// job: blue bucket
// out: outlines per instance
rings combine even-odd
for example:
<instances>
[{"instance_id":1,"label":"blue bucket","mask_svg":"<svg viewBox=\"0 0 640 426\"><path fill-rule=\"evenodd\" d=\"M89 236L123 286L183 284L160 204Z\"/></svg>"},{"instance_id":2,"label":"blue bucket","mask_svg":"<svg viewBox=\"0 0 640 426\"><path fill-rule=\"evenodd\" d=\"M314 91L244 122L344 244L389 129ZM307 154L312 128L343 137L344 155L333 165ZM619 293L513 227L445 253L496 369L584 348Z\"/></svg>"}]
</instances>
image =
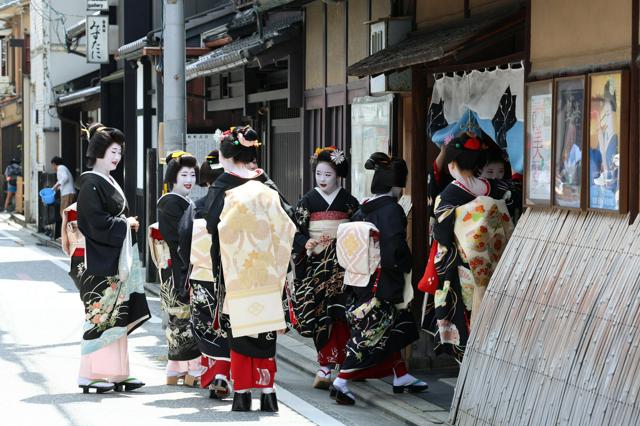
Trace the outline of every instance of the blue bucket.
<instances>
[{"instance_id":1,"label":"blue bucket","mask_svg":"<svg viewBox=\"0 0 640 426\"><path fill-rule=\"evenodd\" d=\"M55 203L55 192L56 191L51 188L45 188L41 190L40 189L39 194L40 195L42 202L46 205L51 205Z\"/></svg>"}]
</instances>

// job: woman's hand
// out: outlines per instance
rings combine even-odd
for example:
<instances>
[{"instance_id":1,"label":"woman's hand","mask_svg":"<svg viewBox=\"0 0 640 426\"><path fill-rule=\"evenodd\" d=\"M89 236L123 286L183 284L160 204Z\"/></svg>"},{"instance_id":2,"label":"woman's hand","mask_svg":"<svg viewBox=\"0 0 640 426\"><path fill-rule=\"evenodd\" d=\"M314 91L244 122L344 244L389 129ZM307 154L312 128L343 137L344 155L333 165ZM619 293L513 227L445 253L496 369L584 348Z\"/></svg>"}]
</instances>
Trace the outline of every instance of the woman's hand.
<instances>
[{"instance_id":1,"label":"woman's hand","mask_svg":"<svg viewBox=\"0 0 640 426\"><path fill-rule=\"evenodd\" d=\"M127 223L131 228L134 232L138 232L140 225L137 217L128 217L127 219Z\"/></svg>"},{"instance_id":2,"label":"woman's hand","mask_svg":"<svg viewBox=\"0 0 640 426\"><path fill-rule=\"evenodd\" d=\"M309 250L313 250L318 244L318 241L313 239L309 239L306 243L305 245L305 249L311 251Z\"/></svg>"}]
</instances>

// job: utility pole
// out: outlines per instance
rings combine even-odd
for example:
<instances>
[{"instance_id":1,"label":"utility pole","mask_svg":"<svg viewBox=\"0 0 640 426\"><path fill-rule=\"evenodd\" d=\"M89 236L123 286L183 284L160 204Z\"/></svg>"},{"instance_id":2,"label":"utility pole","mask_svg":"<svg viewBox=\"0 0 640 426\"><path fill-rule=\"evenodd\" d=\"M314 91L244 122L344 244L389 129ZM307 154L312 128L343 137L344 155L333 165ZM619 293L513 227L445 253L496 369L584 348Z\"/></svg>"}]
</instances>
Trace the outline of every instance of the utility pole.
<instances>
[{"instance_id":1,"label":"utility pole","mask_svg":"<svg viewBox=\"0 0 640 426\"><path fill-rule=\"evenodd\" d=\"M186 94L185 71L185 52L186 48L184 18L184 5L183 0L163 0L164 6L163 63L164 89L163 106L164 138L164 152L159 152L158 155L165 156L168 152L184 149L186 129Z\"/></svg>"}]
</instances>

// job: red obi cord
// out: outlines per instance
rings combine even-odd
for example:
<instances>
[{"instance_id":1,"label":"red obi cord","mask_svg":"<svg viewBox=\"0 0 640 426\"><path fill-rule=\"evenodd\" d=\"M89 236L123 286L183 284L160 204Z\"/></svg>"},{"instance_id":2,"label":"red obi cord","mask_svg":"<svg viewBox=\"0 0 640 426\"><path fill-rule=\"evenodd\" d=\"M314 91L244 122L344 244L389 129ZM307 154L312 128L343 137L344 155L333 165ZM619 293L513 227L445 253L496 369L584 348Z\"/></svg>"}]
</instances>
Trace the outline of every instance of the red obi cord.
<instances>
[{"instance_id":1,"label":"red obi cord","mask_svg":"<svg viewBox=\"0 0 640 426\"><path fill-rule=\"evenodd\" d=\"M340 220L349 219L348 213L337 211L322 211L320 212L315 212L310 214L310 221L329 220Z\"/></svg>"},{"instance_id":2,"label":"red obi cord","mask_svg":"<svg viewBox=\"0 0 640 426\"><path fill-rule=\"evenodd\" d=\"M257 358L244 355L231 351L231 373L233 380L233 385L235 390L246 390L254 388L273 388L275 376L277 370L275 358Z\"/></svg>"},{"instance_id":3,"label":"red obi cord","mask_svg":"<svg viewBox=\"0 0 640 426\"><path fill-rule=\"evenodd\" d=\"M336 320L331 326L331 333L328 342L318 351L317 359L320 366L330 366L336 364L342 364L346 356L346 346L350 336L350 330L346 322L341 320Z\"/></svg>"},{"instance_id":4,"label":"red obi cord","mask_svg":"<svg viewBox=\"0 0 640 426\"><path fill-rule=\"evenodd\" d=\"M155 240L164 241L164 239L162 235L159 230L160 229L155 228L151 228L150 234L151 232L151 238Z\"/></svg>"}]
</instances>

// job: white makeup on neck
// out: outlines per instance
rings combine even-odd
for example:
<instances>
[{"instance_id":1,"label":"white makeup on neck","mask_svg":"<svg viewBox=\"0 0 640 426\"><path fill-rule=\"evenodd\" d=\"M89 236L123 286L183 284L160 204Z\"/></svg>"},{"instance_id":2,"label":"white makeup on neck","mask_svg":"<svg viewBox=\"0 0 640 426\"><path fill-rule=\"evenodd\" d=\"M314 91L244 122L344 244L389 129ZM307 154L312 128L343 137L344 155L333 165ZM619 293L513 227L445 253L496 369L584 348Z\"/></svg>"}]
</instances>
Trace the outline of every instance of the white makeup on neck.
<instances>
[{"instance_id":1,"label":"white makeup on neck","mask_svg":"<svg viewBox=\"0 0 640 426\"><path fill-rule=\"evenodd\" d=\"M108 175L117 168L118 165L122 158L122 146L114 142L107 149L104 154L103 158L97 158L94 165L93 170L104 174Z\"/></svg>"},{"instance_id":2,"label":"white makeup on neck","mask_svg":"<svg viewBox=\"0 0 640 426\"><path fill-rule=\"evenodd\" d=\"M172 191L173 192L184 197L187 197L192 189L196 182L196 173L194 168L190 167L183 167L178 171L176 182L173 186Z\"/></svg>"},{"instance_id":3,"label":"white makeup on neck","mask_svg":"<svg viewBox=\"0 0 640 426\"><path fill-rule=\"evenodd\" d=\"M316 183L319 189L324 193L328 195L333 193L338 187L336 171L334 169L329 163L325 162L319 162L316 167L315 175Z\"/></svg>"}]
</instances>

